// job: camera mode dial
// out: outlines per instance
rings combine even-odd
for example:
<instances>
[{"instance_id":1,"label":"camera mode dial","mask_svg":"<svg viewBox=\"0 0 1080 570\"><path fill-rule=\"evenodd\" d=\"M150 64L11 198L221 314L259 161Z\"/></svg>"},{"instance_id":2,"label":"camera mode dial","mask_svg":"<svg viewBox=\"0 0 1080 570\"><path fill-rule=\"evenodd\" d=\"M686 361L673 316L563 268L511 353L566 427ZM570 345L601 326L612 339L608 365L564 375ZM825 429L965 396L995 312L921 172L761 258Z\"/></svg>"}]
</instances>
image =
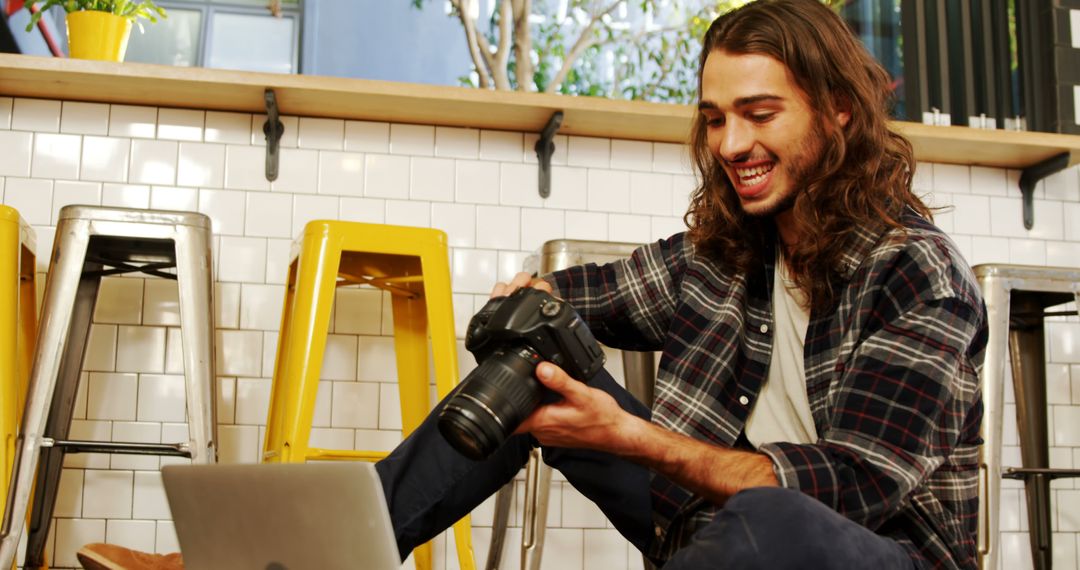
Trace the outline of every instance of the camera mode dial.
<instances>
[{"instance_id":1,"label":"camera mode dial","mask_svg":"<svg viewBox=\"0 0 1080 570\"><path fill-rule=\"evenodd\" d=\"M555 301L548 301L542 305L540 311L543 316L550 318L554 317L559 314L562 306L562 303Z\"/></svg>"}]
</instances>

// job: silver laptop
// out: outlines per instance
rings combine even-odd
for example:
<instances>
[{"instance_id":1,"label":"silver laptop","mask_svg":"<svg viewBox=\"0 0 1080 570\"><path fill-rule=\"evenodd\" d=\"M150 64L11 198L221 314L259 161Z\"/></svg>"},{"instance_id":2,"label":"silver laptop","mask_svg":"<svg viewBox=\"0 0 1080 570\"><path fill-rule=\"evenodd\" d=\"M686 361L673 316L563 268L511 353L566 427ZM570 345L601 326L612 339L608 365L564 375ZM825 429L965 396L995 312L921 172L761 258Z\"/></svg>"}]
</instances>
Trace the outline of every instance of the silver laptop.
<instances>
[{"instance_id":1,"label":"silver laptop","mask_svg":"<svg viewBox=\"0 0 1080 570\"><path fill-rule=\"evenodd\" d=\"M236 465L176 465L163 467L164 484L186 568L193 570L216 570L399 569L401 564L380 480L372 463L337 463Z\"/></svg>"}]
</instances>

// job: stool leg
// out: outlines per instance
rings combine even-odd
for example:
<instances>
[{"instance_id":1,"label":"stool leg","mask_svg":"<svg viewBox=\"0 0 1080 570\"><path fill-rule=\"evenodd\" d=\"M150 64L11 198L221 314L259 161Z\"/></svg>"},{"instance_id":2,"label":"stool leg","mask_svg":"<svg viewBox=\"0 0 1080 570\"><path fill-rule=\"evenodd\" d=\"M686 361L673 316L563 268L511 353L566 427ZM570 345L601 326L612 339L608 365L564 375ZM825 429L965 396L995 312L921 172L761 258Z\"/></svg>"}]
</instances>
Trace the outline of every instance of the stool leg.
<instances>
[{"instance_id":1,"label":"stool leg","mask_svg":"<svg viewBox=\"0 0 1080 570\"><path fill-rule=\"evenodd\" d=\"M449 269L446 251L444 247L438 255L425 255L422 259L422 269L424 276L424 292L427 315L428 330L431 340L431 347L436 384L436 392L440 400L451 392L458 380L457 350Z\"/></svg>"},{"instance_id":2,"label":"stool leg","mask_svg":"<svg viewBox=\"0 0 1080 570\"><path fill-rule=\"evenodd\" d=\"M21 265L19 289L19 325L17 346L19 347L18 361L19 365L19 380L18 407L20 420L25 403L31 369L33 362L35 345L37 334L36 274L36 254L23 247L20 261Z\"/></svg>"},{"instance_id":3,"label":"stool leg","mask_svg":"<svg viewBox=\"0 0 1080 570\"><path fill-rule=\"evenodd\" d=\"M14 442L19 420L21 381L19 353L19 297L18 226L4 221L0 226L0 423L3 429L3 440L0 444L0 468L5 471L0 474L3 496L7 495L9 471L14 457Z\"/></svg>"},{"instance_id":4,"label":"stool leg","mask_svg":"<svg viewBox=\"0 0 1080 570\"><path fill-rule=\"evenodd\" d=\"M63 440L68 438L86 345L88 338L101 277L97 274L87 275L85 273L101 271L101 264L86 263L84 268L73 309L67 342L57 378L45 431L45 436L54 440ZM53 514L66 451L59 447L41 449L32 505L26 555L26 568L34 568L46 566L44 553L50 524Z\"/></svg>"},{"instance_id":5,"label":"stool leg","mask_svg":"<svg viewBox=\"0 0 1080 570\"><path fill-rule=\"evenodd\" d=\"M546 523L552 474L551 469L542 459L540 448L534 448L530 453L529 460L526 466L526 474L522 537L521 556L521 570L540 570L546 527Z\"/></svg>"},{"instance_id":6,"label":"stool leg","mask_svg":"<svg viewBox=\"0 0 1080 570\"><path fill-rule=\"evenodd\" d=\"M180 316L186 386L188 425L193 463L213 463L217 462L216 411L217 396L213 346L214 335L211 264L209 232L186 226L178 226L175 240Z\"/></svg>"},{"instance_id":7,"label":"stool leg","mask_svg":"<svg viewBox=\"0 0 1080 570\"><path fill-rule=\"evenodd\" d=\"M14 465L0 537L0 567L7 568L14 563L23 527L22 520L27 511L39 458L41 441L44 434L60 366L75 308L75 303L89 240L88 223L71 223L57 227L57 241L50 270L51 278L47 284L44 307L34 363L29 384L26 405L16 445Z\"/></svg>"},{"instance_id":8,"label":"stool leg","mask_svg":"<svg viewBox=\"0 0 1080 570\"><path fill-rule=\"evenodd\" d=\"M392 303L396 359L402 418L403 436L407 435L417 428L426 416L430 408L428 381L427 317L425 310L425 299L421 297L411 298L397 294L392 294ZM414 549L413 554L417 570L429 570L432 566L431 544L427 543Z\"/></svg>"},{"instance_id":9,"label":"stool leg","mask_svg":"<svg viewBox=\"0 0 1080 570\"><path fill-rule=\"evenodd\" d=\"M446 396L456 384L458 375L456 336L454 332L454 321L448 255L445 244L441 242L437 247L433 247L422 255L421 261L424 280L428 327L430 333L437 393L440 399ZM467 515L453 525L455 542L460 566L462 570L475 570L475 559L472 545L471 524L471 517Z\"/></svg>"},{"instance_id":10,"label":"stool leg","mask_svg":"<svg viewBox=\"0 0 1080 570\"><path fill-rule=\"evenodd\" d=\"M988 316L988 339L982 373L982 393L984 408L982 431L984 443L980 450L980 499L978 544L980 557L980 568L997 569L1002 462L1001 458L1004 406L1005 371L1008 340L1010 291L1001 280L993 277L985 277L981 283Z\"/></svg>"},{"instance_id":11,"label":"stool leg","mask_svg":"<svg viewBox=\"0 0 1080 570\"><path fill-rule=\"evenodd\" d=\"M339 240L332 240L323 235L305 235L296 264L296 284L287 308L289 316L283 316L283 322L289 326L280 331L278 356L272 385L271 406L268 424L264 461L289 462L306 462L307 453L322 361L324 356L331 309L341 257L341 245ZM279 435L276 443L269 438L272 432Z\"/></svg>"},{"instance_id":12,"label":"stool leg","mask_svg":"<svg viewBox=\"0 0 1080 570\"><path fill-rule=\"evenodd\" d=\"M501 560L509 518L511 505L513 501L514 481L512 480L498 490L494 507L493 525L491 539L485 565L485 570L500 570Z\"/></svg>"},{"instance_id":13,"label":"stool leg","mask_svg":"<svg viewBox=\"0 0 1080 570\"><path fill-rule=\"evenodd\" d=\"M262 459L263 462L281 461L285 443L286 406L291 399L284 381L285 354L287 345L291 336L291 317L295 300L295 293L297 282L297 262L293 262L289 267L286 283L285 297L283 303L282 318L275 355L275 362Z\"/></svg>"},{"instance_id":14,"label":"stool leg","mask_svg":"<svg viewBox=\"0 0 1080 570\"><path fill-rule=\"evenodd\" d=\"M1023 468L1048 468L1049 464L1045 362L1044 324L1041 315L1045 306L1038 298L1038 294L1014 293L1011 309L1015 313L1041 316L1015 319L1010 327L1009 345L1012 368ZM1036 475L1025 480L1031 547L1034 566L1037 570L1050 568L1052 561L1052 547L1050 501L1050 480L1044 475Z\"/></svg>"},{"instance_id":15,"label":"stool leg","mask_svg":"<svg viewBox=\"0 0 1080 570\"><path fill-rule=\"evenodd\" d=\"M422 297L410 298L395 293L391 298L392 303L396 359L402 416L403 436L406 436L416 429L427 415L431 407L428 385L427 319L425 309L425 301Z\"/></svg>"}]
</instances>

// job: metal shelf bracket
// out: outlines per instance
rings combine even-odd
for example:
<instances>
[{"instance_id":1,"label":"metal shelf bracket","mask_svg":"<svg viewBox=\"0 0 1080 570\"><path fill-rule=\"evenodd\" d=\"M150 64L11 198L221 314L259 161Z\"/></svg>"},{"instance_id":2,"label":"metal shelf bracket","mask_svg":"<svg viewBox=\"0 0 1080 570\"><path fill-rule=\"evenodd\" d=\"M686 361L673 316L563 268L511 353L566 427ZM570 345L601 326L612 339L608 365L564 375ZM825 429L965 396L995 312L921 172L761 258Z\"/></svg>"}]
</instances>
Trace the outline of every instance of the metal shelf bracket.
<instances>
[{"instance_id":1,"label":"metal shelf bracket","mask_svg":"<svg viewBox=\"0 0 1080 570\"><path fill-rule=\"evenodd\" d=\"M279 112L275 94L272 89L268 88L264 91L264 98L267 115L267 120L262 127L266 141L266 151L265 174L267 180L272 182L277 179L279 167L279 150L280 140L284 132L284 125L279 119Z\"/></svg>"},{"instance_id":2,"label":"metal shelf bracket","mask_svg":"<svg viewBox=\"0 0 1080 570\"><path fill-rule=\"evenodd\" d=\"M1033 229L1034 219L1033 194L1035 187L1039 181L1068 167L1070 158L1070 152L1064 152L1023 169L1019 182L1019 186L1022 193L1023 207L1023 221L1025 229Z\"/></svg>"},{"instance_id":3,"label":"metal shelf bracket","mask_svg":"<svg viewBox=\"0 0 1080 570\"><path fill-rule=\"evenodd\" d=\"M549 198L551 189L551 158L555 149L553 137L561 125L563 118L563 111L556 111L549 119L534 147L538 157L539 165L538 173L539 191L541 198Z\"/></svg>"}]
</instances>

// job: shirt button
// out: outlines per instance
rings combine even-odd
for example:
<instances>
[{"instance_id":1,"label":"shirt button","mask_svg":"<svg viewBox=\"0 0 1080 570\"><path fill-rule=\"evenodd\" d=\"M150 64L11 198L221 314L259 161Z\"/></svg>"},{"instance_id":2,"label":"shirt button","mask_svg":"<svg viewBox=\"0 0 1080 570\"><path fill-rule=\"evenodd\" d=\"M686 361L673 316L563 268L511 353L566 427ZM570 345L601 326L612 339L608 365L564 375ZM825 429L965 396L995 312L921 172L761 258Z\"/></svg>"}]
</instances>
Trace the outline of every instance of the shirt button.
<instances>
[{"instance_id":1,"label":"shirt button","mask_svg":"<svg viewBox=\"0 0 1080 570\"><path fill-rule=\"evenodd\" d=\"M657 537L661 537L663 533L663 528L659 525L655 525L654 530L655 534Z\"/></svg>"},{"instance_id":2,"label":"shirt button","mask_svg":"<svg viewBox=\"0 0 1080 570\"><path fill-rule=\"evenodd\" d=\"M767 324L761 324L759 328L760 332L764 334L768 332L769 328Z\"/></svg>"},{"instance_id":3,"label":"shirt button","mask_svg":"<svg viewBox=\"0 0 1080 570\"><path fill-rule=\"evenodd\" d=\"M750 400L749 399L746 395L741 395L738 400L740 404L744 406L748 405Z\"/></svg>"}]
</instances>

